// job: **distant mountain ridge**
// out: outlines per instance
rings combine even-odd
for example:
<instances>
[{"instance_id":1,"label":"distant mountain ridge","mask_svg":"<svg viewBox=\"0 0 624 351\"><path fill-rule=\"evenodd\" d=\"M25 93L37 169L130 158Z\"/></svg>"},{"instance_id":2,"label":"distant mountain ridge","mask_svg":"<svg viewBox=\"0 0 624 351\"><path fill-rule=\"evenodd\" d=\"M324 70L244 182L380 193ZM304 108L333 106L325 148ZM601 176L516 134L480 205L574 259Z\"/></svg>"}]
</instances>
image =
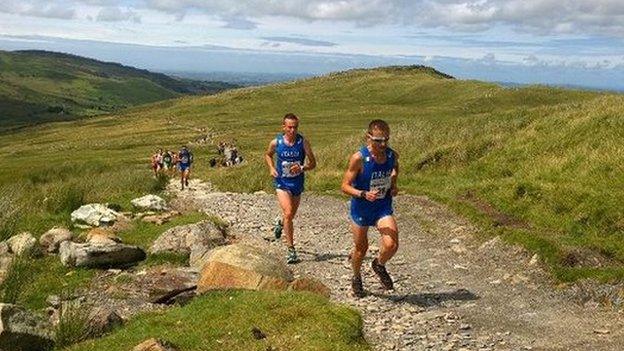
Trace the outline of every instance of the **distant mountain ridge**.
<instances>
[{"instance_id":1,"label":"distant mountain ridge","mask_svg":"<svg viewBox=\"0 0 624 351\"><path fill-rule=\"evenodd\" d=\"M164 74L122 65L118 63L106 62L70 54L36 50L10 52L0 51L0 130L52 121L72 119L117 111L123 108L172 98L187 94L213 94L240 86L222 82L209 82L171 77Z\"/></svg>"}]
</instances>

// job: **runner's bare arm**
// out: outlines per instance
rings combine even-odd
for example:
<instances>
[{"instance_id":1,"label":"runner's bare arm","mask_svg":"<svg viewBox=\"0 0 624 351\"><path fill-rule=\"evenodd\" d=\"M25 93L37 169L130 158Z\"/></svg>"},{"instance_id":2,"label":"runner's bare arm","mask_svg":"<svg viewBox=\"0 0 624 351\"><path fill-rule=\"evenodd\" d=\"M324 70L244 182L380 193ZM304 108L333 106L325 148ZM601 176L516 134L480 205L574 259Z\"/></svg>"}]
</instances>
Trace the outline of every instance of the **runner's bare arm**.
<instances>
[{"instance_id":1,"label":"runner's bare arm","mask_svg":"<svg viewBox=\"0 0 624 351\"><path fill-rule=\"evenodd\" d=\"M273 155L275 154L277 142L274 138L269 144L268 148L264 156L266 164L268 165L271 176L275 178L278 176L277 170L275 168L273 159Z\"/></svg>"},{"instance_id":2,"label":"runner's bare arm","mask_svg":"<svg viewBox=\"0 0 624 351\"><path fill-rule=\"evenodd\" d=\"M342 192L348 195L356 197L360 197L363 189L357 189L351 185L355 180L357 176L361 171L363 166L362 161L362 156L360 152L357 152L351 156L347 170L344 176L341 184L341 188ZM366 191L365 194L365 199L369 201L375 201L377 197L377 191Z\"/></svg>"},{"instance_id":3,"label":"runner's bare arm","mask_svg":"<svg viewBox=\"0 0 624 351\"><path fill-rule=\"evenodd\" d=\"M307 159L306 163L303 167L303 171L308 171L314 169L316 166L316 160L310 144L307 139L304 139L304 150L306 155L306 159Z\"/></svg>"},{"instance_id":4,"label":"runner's bare arm","mask_svg":"<svg viewBox=\"0 0 624 351\"><path fill-rule=\"evenodd\" d=\"M395 150L394 152L395 158L394 167L391 174L391 194L392 196L396 196L398 194L397 181L398 176L399 172L399 155Z\"/></svg>"}]
</instances>

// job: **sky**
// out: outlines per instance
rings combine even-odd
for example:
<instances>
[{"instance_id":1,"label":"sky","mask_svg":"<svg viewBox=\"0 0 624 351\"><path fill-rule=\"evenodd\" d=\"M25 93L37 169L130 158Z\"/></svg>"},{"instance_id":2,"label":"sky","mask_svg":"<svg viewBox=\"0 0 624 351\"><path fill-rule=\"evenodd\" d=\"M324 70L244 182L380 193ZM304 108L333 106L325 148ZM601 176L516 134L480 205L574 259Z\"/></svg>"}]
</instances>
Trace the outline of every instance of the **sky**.
<instances>
[{"instance_id":1,"label":"sky","mask_svg":"<svg viewBox=\"0 0 624 351\"><path fill-rule=\"evenodd\" d=\"M224 71L321 74L343 69L400 64L425 64L460 78L507 82L586 86L595 88L624 90L624 0L341 0L337 1L315 0L212 0L1 0L0 5L0 50L41 49L67 52L159 71Z\"/></svg>"}]
</instances>

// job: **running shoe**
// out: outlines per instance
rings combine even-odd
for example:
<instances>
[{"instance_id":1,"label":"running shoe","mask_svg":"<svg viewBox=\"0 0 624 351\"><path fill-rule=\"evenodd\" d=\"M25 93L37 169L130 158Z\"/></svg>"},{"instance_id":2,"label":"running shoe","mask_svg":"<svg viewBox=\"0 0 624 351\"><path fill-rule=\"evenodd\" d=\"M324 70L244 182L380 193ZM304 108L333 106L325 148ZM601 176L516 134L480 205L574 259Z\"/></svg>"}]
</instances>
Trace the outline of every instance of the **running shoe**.
<instances>
[{"instance_id":1,"label":"running shoe","mask_svg":"<svg viewBox=\"0 0 624 351\"><path fill-rule=\"evenodd\" d=\"M363 287L362 279L360 275L356 275L358 276L353 276L351 279L351 286L353 295L358 298L361 298L365 296L365 293Z\"/></svg>"},{"instance_id":2,"label":"running shoe","mask_svg":"<svg viewBox=\"0 0 624 351\"><path fill-rule=\"evenodd\" d=\"M283 224L281 218L276 218L274 228L274 234L276 239L280 239L283 229Z\"/></svg>"},{"instance_id":3,"label":"running shoe","mask_svg":"<svg viewBox=\"0 0 624 351\"><path fill-rule=\"evenodd\" d=\"M379 279L383 288L386 290L392 290L393 288L393 281L389 274L388 273L384 265L380 265L377 258L376 258L372 261L371 266L372 270L375 272Z\"/></svg>"},{"instance_id":4,"label":"running shoe","mask_svg":"<svg viewBox=\"0 0 624 351\"><path fill-rule=\"evenodd\" d=\"M286 258L287 264L293 264L299 262L299 259L297 255L296 251L294 247L290 247L289 249L288 247L287 260Z\"/></svg>"}]
</instances>

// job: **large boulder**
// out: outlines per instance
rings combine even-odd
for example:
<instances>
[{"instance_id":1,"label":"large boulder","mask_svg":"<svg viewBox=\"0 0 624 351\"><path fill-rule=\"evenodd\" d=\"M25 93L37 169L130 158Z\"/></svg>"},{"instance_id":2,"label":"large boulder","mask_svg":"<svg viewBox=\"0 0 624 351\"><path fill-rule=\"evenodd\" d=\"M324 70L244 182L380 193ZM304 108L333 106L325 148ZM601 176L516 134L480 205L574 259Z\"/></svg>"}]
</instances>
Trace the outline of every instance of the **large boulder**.
<instances>
[{"instance_id":1,"label":"large boulder","mask_svg":"<svg viewBox=\"0 0 624 351\"><path fill-rule=\"evenodd\" d=\"M30 233L26 232L10 237L6 242L10 252L16 255L21 255L21 254L30 252L36 245L37 241Z\"/></svg>"},{"instance_id":2,"label":"large boulder","mask_svg":"<svg viewBox=\"0 0 624 351\"><path fill-rule=\"evenodd\" d=\"M281 260L261 249L243 244L234 244L215 249L201 271L200 278L197 285L197 292L201 293L211 290L234 289L265 290L284 290L288 288L288 284L294 279L291 271Z\"/></svg>"},{"instance_id":3,"label":"large boulder","mask_svg":"<svg viewBox=\"0 0 624 351\"><path fill-rule=\"evenodd\" d=\"M83 267L103 267L126 266L144 260L147 254L139 247L117 243L100 244L88 243L75 243L66 241L60 244L59 253L62 264L66 266Z\"/></svg>"},{"instance_id":4,"label":"large boulder","mask_svg":"<svg viewBox=\"0 0 624 351\"><path fill-rule=\"evenodd\" d=\"M209 250L219 246L227 244L225 232L223 229L215 225L212 221L207 220L192 224L174 227L166 231L156 239L149 250L152 253L157 253L170 252L175 253L190 254L193 249L200 247L205 250Z\"/></svg>"},{"instance_id":5,"label":"large boulder","mask_svg":"<svg viewBox=\"0 0 624 351\"><path fill-rule=\"evenodd\" d=\"M94 203L81 206L81 207L71 213L71 218L72 222L83 223L93 226L107 226L113 224L121 214L109 208L103 204Z\"/></svg>"},{"instance_id":6,"label":"large boulder","mask_svg":"<svg viewBox=\"0 0 624 351\"><path fill-rule=\"evenodd\" d=\"M45 233L39 238L39 242L42 248L48 253L57 253L61 242L66 241L71 241L73 238L73 233L66 228L60 227L54 227Z\"/></svg>"},{"instance_id":7,"label":"large boulder","mask_svg":"<svg viewBox=\"0 0 624 351\"><path fill-rule=\"evenodd\" d=\"M0 350L7 351L37 351L48 350L53 347L53 341L49 326L45 319L35 315L18 306L10 304L0 304Z\"/></svg>"},{"instance_id":8,"label":"large boulder","mask_svg":"<svg viewBox=\"0 0 624 351\"><path fill-rule=\"evenodd\" d=\"M142 197L131 200L131 204L136 207L140 209L149 210L160 211L164 211L168 209L168 207L165 200L160 197L155 195L150 194Z\"/></svg>"}]
</instances>

